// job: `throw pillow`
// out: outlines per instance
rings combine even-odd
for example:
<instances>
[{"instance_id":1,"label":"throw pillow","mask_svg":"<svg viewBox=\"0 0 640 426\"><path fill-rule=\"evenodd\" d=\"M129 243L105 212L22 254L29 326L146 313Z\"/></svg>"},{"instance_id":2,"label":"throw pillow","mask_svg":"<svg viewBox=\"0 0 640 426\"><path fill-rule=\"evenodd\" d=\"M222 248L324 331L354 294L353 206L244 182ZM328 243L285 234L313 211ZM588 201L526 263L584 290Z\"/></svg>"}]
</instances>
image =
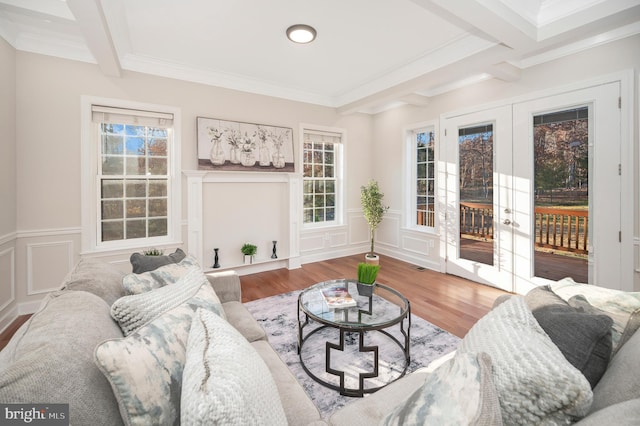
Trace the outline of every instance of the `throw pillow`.
<instances>
[{"instance_id":1,"label":"throw pillow","mask_svg":"<svg viewBox=\"0 0 640 426\"><path fill-rule=\"evenodd\" d=\"M460 343L459 352L485 352L491 357L493 368L493 380L498 392L503 422L507 424L532 424L549 423L566 424L583 417L591 405L593 394L589 383L582 373L570 364L540 326L527 306L523 296L514 296L498 306L478 321Z\"/></svg>"},{"instance_id":2,"label":"throw pillow","mask_svg":"<svg viewBox=\"0 0 640 426\"><path fill-rule=\"evenodd\" d=\"M109 305L119 298L126 294L122 284L124 273L111 264L96 259L86 258L80 260L69 274L65 278L61 286L60 290L86 291L94 294L102 298Z\"/></svg>"},{"instance_id":3,"label":"throw pillow","mask_svg":"<svg viewBox=\"0 0 640 426\"><path fill-rule=\"evenodd\" d=\"M59 291L48 294L44 305L19 329L26 332L16 336L0 353L9 355L0 362L0 402L4 404L13 403L32 404L38 402L69 404L69 423L73 425L116 426L121 424L117 402L110 385L92 360L96 345L108 338L123 337L119 327L109 316L109 306L99 296L83 291Z\"/></svg>"},{"instance_id":4,"label":"throw pillow","mask_svg":"<svg viewBox=\"0 0 640 426\"><path fill-rule=\"evenodd\" d=\"M115 301L111 308L111 315L118 323L126 336L163 313L185 302L192 297L199 291L205 294L212 310L225 319L225 313L217 296L202 271L196 265L183 269L187 272L173 285L163 287L140 294L125 296Z\"/></svg>"},{"instance_id":5,"label":"throw pillow","mask_svg":"<svg viewBox=\"0 0 640 426\"><path fill-rule=\"evenodd\" d=\"M287 421L275 382L265 362L243 336L228 323L210 312L200 309L195 314L188 339L187 358L183 375L180 418L183 425L286 425Z\"/></svg>"},{"instance_id":6,"label":"throw pillow","mask_svg":"<svg viewBox=\"0 0 640 426\"><path fill-rule=\"evenodd\" d=\"M179 423L182 374L186 357L186 346L193 315L199 307L214 311L218 299L209 285L202 285L196 295L182 304L160 315L125 338L103 341L95 350L95 363L110 383L113 393L117 399L122 419L128 425L173 424Z\"/></svg>"},{"instance_id":7,"label":"throw pillow","mask_svg":"<svg viewBox=\"0 0 640 426\"><path fill-rule=\"evenodd\" d=\"M122 279L122 285L128 294L138 294L160 288L167 285L176 283L186 272L189 267L194 266L199 266L196 260L191 256L186 256L182 261L161 266L154 270L138 274L134 273L125 275Z\"/></svg>"},{"instance_id":8,"label":"throw pillow","mask_svg":"<svg viewBox=\"0 0 640 426\"><path fill-rule=\"evenodd\" d=\"M486 354L463 353L457 355L438 368L428 376L423 386L417 390L385 417L381 425L414 425L441 424L476 425L496 426L502 425L502 421L497 392L493 384L491 374L491 358Z\"/></svg>"},{"instance_id":9,"label":"throw pillow","mask_svg":"<svg viewBox=\"0 0 640 426\"><path fill-rule=\"evenodd\" d=\"M584 374L593 389L606 370L611 356L612 347L611 328L613 321L609 316L591 310L587 312L583 309L579 310L571 306L547 287L539 287L530 291L525 297L528 306L539 324L570 363Z\"/></svg>"},{"instance_id":10,"label":"throw pillow","mask_svg":"<svg viewBox=\"0 0 640 426\"><path fill-rule=\"evenodd\" d=\"M173 263L177 263L183 260L186 255L182 249L177 248L175 252L168 255L156 256L148 256L141 253L133 253L130 257L130 261L132 265L132 269L133 273L142 273L154 270L162 266Z\"/></svg>"},{"instance_id":11,"label":"throw pillow","mask_svg":"<svg viewBox=\"0 0 640 426\"><path fill-rule=\"evenodd\" d=\"M582 295L593 306L605 312L613 320L612 335L613 354L615 354L634 333L640 326L640 292L627 292L599 287L593 285L576 283L570 278L566 278L555 283L551 284L551 290L565 300L570 300L573 296Z\"/></svg>"}]
</instances>

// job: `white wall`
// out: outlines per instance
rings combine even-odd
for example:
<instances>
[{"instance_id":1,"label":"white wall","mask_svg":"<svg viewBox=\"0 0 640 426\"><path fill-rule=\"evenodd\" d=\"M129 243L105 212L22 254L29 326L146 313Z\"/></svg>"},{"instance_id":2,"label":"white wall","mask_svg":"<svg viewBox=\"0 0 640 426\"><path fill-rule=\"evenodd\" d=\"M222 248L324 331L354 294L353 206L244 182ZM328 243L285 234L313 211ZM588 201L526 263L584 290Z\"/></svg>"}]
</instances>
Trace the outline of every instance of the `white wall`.
<instances>
[{"instance_id":1,"label":"white wall","mask_svg":"<svg viewBox=\"0 0 640 426\"><path fill-rule=\"evenodd\" d=\"M15 254L16 220L16 142L15 103L16 98L15 79L16 75L15 71L16 57L14 49L0 37L0 329L4 328L13 317L15 309L14 297L15 291Z\"/></svg>"},{"instance_id":2,"label":"white wall","mask_svg":"<svg viewBox=\"0 0 640 426\"><path fill-rule=\"evenodd\" d=\"M2 116L8 126L15 122L16 136L8 150L16 149L17 170L3 167L2 173L16 174L15 185L8 185L9 196L0 213L0 229L7 233L17 229L15 268L17 285L16 299L23 312L33 310L45 293L56 288L80 256L81 197L80 190L80 108L83 95L173 106L182 109L182 170L197 170L196 140L196 117L200 116L275 125L293 128L296 156L299 149L299 126L303 123L343 129L348 136L345 148L347 155L354 155L370 145L372 117L365 115L340 116L335 109L125 71L121 78L105 77L95 65L17 51L2 44L0 61L9 73L5 90L15 93L15 120L10 113ZM203 203L207 210L203 212L205 267L213 261L212 248L222 244L221 260L228 265L236 265L240 247L247 240L259 242L262 256L270 255L270 240L279 240L279 255L289 256L289 195L287 185L269 184L241 185L234 183L205 183ZM371 176L371 166L365 154L364 160L350 164L347 173L347 210L359 210L359 186ZM130 252L114 252L101 257L129 271L128 259ZM187 250L187 190L183 187L183 245ZM331 246L320 250L326 258L333 256ZM305 253L300 251L298 263L303 262ZM11 100L3 96L3 101L11 108ZM14 214L4 212L5 204ZM256 271L248 268L240 273Z\"/></svg>"},{"instance_id":3,"label":"white wall","mask_svg":"<svg viewBox=\"0 0 640 426\"><path fill-rule=\"evenodd\" d=\"M499 103L514 98L594 79L598 77L627 70L640 68L640 36L635 36L523 70L520 79L512 83L490 80L433 97L426 107L405 106L375 115L373 132L375 149L374 162L374 173L385 195L385 200L391 207L388 217L393 221L383 221L383 225L389 228L385 234L380 233L379 246L395 256L428 267L439 266L439 235L418 233L401 228L402 195L405 188L404 173L399 169L402 162L403 129L414 124L431 120L438 121L441 114L471 108L491 103ZM638 211L638 156L638 110L636 109L632 146L636 149L633 155L636 170L634 181L629 183L633 191L635 209L626 213L634 215L635 230L633 236L627 235L622 238L633 238L636 255L636 270L640 264L638 260L638 225L640 221ZM635 289L640 290L640 275L635 271ZM417 254L415 248L421 245L426 249L422 254ZM637 102L637 87L633 96Z\"/></svg>"}]
</instances>

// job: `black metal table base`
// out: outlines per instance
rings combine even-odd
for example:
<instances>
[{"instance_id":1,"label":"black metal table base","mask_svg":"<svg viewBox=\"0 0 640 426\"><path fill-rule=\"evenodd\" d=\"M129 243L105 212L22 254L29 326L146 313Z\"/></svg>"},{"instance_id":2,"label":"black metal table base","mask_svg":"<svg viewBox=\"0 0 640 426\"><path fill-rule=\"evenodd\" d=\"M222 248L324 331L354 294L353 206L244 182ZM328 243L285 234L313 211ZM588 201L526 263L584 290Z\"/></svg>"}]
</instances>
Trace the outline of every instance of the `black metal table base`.
<instances>
[{"instance_id":1,"label":"black metal table base","mask_svg":"<svg viewBox=\"0 0 640 426\"><path fill-rule=\"evenodd\" d=\"M371 328L364 330L357 330L330 325L323 325L314 329L304 337L303 330L310 323L308 316L304 314L304 321L300 322L300 311L298 318L298 352L303 370L314 380L329 388L339 391L342 396L361 397L368 393L372 393L391 383L392 381L382 386L365 388L365 379L379 377L379 346L375 345L367 346L364 342L364 337L367 332L380 332L392 340L404 352L405 364L400 374L394 381L404 376L410 363L410 339L409 330L411 325L410 308L406 316L399 321L401 333L404 338L404 343L382 328L386 327ZM358 353L373 353L373 371L359 373L358 388L346 388L345 383L345 372L331 367L331 350L345 351L345 336L351 333L358 333ZM304 343L316 333L327 328L339 329L339 343L325 342L325 372L339 377L339 386L317 376L305 364L303 356ZM406 331L404 327L404 321L408 317L409 326Z\"/></svg>"}]
</instances>

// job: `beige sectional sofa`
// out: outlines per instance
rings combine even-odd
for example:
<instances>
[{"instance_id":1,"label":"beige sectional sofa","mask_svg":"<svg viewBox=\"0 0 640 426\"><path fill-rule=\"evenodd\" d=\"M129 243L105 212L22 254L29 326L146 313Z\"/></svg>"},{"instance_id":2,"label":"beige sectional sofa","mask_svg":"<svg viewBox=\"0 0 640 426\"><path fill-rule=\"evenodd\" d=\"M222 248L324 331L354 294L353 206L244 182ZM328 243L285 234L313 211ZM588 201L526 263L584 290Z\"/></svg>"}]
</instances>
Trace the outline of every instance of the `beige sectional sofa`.
<instances>
[{"instance_id":1,"label":"beige sectional sofa","mask_svg":"<svg viewBox=\"0 0 640 426\"><path fill-rule=\"evenodd\" d=\"M267 366L288 425L316 425L329 424L351 426L377 424L385 420L389 424L436 424L437 417L420 418L420 408L430 416L439 411L446 418L456 411L469 416L461 423L478 424L509 424L525 417L518 411L504 413L511 409L501 399L500 388L505 377L490 376L506 363L530 364L528 374L534 374L533 382L542 378L535 370L551 369L546 377L567 377L567 390L573 400L555 404L551 414L545 413L547 423L554 419L580 420L581 425L600 425L605 421L616 425L637 424L640 414L640 333L628 333L592 392L587 381L569 367L557 370L557 350L551 347L550 365L540 364L538 358L548 355L536 355L548 340L525 312L523 299L518 296L498 306L477 325L457 351L433 363L428 368L412 373L371 395L358 399L334 413L329 419L323 419L304 390L270 346L262 329L242 304L240 280L235 272L219 272L206 275L222 307L226 321L245 338ZM112 318L113 306L127 294L122 284L125 275L109 264L87 259L81 261L65 280L60 290L48 295L41 307L16 333L6 348L0 352L0 403L69 403L71 425L167 424L158 417L136 417L121 413L128 409L111 378L107 379L105 363L96 362L97 350L105 341L118 343L133 336L124 337L120 324ZM538 400L547 405L555 389L537 392L531 389L519 395L529 407ZM519 329L503 329L503 323L521 323L533 329L531 336ZM443 405L434 411L414 406L427 400ZM503 356L501 342L506 339L511 346L505 347L509 354ZM463 380L455 381L456 376L462 377L473 376L473 384ZM623 326L631 321L619 315L615 318ZM514 320L512 315L525 315L525 321ZM146 322L145 316L128 320ZM514 332L525 340L508 335ZM492 352L490 357L479 353ZM136 370L135 362L128 362ZM554 382L552 388L561 387ZM171 392L176 392L174 383Z\"/></svg>"}]
</instances>

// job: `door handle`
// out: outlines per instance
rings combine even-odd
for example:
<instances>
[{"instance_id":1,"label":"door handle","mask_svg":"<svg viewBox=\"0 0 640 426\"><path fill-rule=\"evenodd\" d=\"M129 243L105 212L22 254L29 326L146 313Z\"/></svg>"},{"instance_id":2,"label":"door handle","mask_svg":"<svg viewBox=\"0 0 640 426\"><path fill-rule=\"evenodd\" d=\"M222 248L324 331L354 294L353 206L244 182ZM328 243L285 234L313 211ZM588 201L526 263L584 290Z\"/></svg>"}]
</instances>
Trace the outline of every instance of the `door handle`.
<instances>
[{"instance_id":1,"label":"door handle","mask_svg":"<svg viewBox=\"0 0 640 426\"><path fill-rule=\"evenodd\" d=\"M505 219L503 223L503 224L508 225L510 225L512 223L509 219Z\"/></svg>"}]
</instances>

